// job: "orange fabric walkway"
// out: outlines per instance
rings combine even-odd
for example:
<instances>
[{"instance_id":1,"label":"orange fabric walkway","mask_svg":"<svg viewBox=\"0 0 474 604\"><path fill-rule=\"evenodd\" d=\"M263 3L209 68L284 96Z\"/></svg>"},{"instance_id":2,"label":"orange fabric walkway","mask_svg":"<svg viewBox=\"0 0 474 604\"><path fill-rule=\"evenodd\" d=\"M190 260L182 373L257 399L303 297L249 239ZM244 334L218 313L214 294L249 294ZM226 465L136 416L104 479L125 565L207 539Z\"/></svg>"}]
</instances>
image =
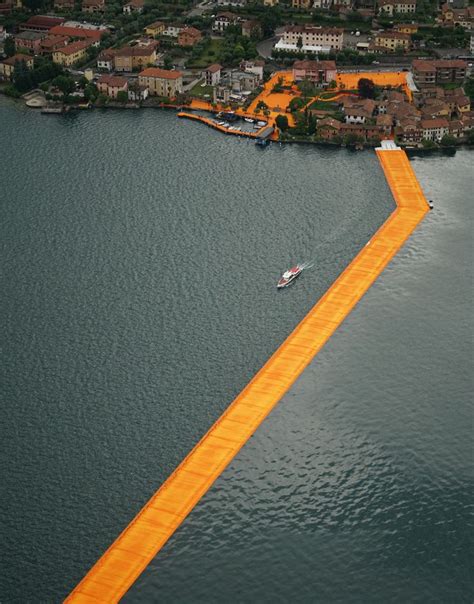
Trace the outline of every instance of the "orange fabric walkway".
<instances>
[{"instance_id":1,"label":"orange fabric walkway","mask_svg":"<svg viewBox=\"0 0 474 604\"><path fill-rule=\"evenodd\" d=\"M398 206L393 213L302 321L172 474L67 598L66 602L89 604L117 602L126 592L266 417L365 293L423 218L429 208L405 153L397 149L376 151Z\"/></svg>"}]
</instances>

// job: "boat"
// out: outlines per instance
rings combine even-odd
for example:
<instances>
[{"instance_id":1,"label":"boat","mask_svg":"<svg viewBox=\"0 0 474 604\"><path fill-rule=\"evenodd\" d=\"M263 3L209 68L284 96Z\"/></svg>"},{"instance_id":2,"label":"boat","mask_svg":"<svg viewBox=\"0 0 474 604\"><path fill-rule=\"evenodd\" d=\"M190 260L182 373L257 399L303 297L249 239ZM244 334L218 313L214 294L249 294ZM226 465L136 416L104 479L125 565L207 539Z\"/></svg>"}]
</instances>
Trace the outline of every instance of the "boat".
<instances>
[{"instance_id":1,"label":"boat","mask_svg":"<svg viewBox=\"0 0 474 604\"><path fill-rule=\"evenodd\" d=\"M244 121L248 123L254 123L254 120L251 118L244 118Z\"/></svg>"},{"instance_id":2,"label":"boat","mask_svg":"<svg viewBox=\"0 0 474 604\"><path fill-rule=\"evenodd\" d=\"M292 283L301 273L304 267L297 265L284 272L277 284L277 288L280 289L286 287Z\"/></svg>"},{"instance_id":3,"label":"boat","mask_svg":"<svg viewBox=\"0 0 474 604\"><path fill-rule=\"evenodd\" d=\"M266 126L267 124L267 122L262 121L258 121L257 124L260 127Z\"/></svg>"}]
</instances>

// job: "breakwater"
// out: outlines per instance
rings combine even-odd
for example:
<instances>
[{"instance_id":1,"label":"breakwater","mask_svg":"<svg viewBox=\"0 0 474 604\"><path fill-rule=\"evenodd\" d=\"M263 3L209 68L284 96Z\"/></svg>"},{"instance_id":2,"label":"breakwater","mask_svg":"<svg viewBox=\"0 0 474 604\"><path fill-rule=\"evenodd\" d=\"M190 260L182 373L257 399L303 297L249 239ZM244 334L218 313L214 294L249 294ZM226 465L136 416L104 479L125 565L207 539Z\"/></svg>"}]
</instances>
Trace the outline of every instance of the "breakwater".
<instances>
[{"instance_id":1,"label":"breakwater","mask_svg":"<svg viewBox=\"0 0 474 604\"><path fill-rule=\"evenodd\" d=\"M67 602L115 602L119 600L253 433L373 283L426 214L428 206L405 153L393 145L388 144L376 151L392 191L397 207L390 217L333 284L319 301L257 374L112 545L70 595Z\"/></svg>"}]
</instances>

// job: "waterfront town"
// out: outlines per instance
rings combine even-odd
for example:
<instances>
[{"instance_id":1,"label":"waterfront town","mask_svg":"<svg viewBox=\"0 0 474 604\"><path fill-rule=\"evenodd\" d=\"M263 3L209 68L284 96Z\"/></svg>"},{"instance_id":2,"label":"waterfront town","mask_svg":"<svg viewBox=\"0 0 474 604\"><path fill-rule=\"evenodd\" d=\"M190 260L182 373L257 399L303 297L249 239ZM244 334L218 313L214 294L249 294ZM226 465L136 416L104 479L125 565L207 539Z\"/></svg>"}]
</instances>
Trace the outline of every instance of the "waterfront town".
<instances>
[{"instance_id":1,"label":"waterfront town","mask_svg":"<svg viewBox=\"0 0 474 604\"><path fill-rule=\"evenodd\" d=\"M170 107L178 109L180 117L196 119L227 133L250 136L265 144L269 140L314 142L360 146L377 144L388 137L405 147L428 148L474 142L474 110L470 107L474 97L474 8L462 0L451 0L440 5L421 0L259 0L181 1L172 5L155 0L9 0L0 4L0 91L48 114L95 107L110 108Z\"/></svg>"}]
</instances>

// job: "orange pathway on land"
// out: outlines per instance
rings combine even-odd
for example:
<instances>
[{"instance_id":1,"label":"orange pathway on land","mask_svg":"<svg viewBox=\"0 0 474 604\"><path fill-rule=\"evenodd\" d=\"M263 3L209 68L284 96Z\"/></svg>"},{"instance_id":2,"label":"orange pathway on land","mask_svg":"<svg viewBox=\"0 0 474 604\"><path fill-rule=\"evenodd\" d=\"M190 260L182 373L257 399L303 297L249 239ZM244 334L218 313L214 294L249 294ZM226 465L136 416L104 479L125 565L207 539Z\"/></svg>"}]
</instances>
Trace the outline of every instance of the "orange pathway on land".
<instances>
[{"instance_id":1,"label":"orange pathway on land","mask_svg":"<svg viewBox=\"0 0 474 604\"><path fill-rule=\"evenodd\" d=\"M377 153L396 202L396 208L388 219L307 315L172 474L67 598L67 602L97 604L116 602L122 597L270 412L365 293L423 218L428 209L426 201L405 153L392 144L393 150L379 149Z\"/></svg>"}]
</instances>

